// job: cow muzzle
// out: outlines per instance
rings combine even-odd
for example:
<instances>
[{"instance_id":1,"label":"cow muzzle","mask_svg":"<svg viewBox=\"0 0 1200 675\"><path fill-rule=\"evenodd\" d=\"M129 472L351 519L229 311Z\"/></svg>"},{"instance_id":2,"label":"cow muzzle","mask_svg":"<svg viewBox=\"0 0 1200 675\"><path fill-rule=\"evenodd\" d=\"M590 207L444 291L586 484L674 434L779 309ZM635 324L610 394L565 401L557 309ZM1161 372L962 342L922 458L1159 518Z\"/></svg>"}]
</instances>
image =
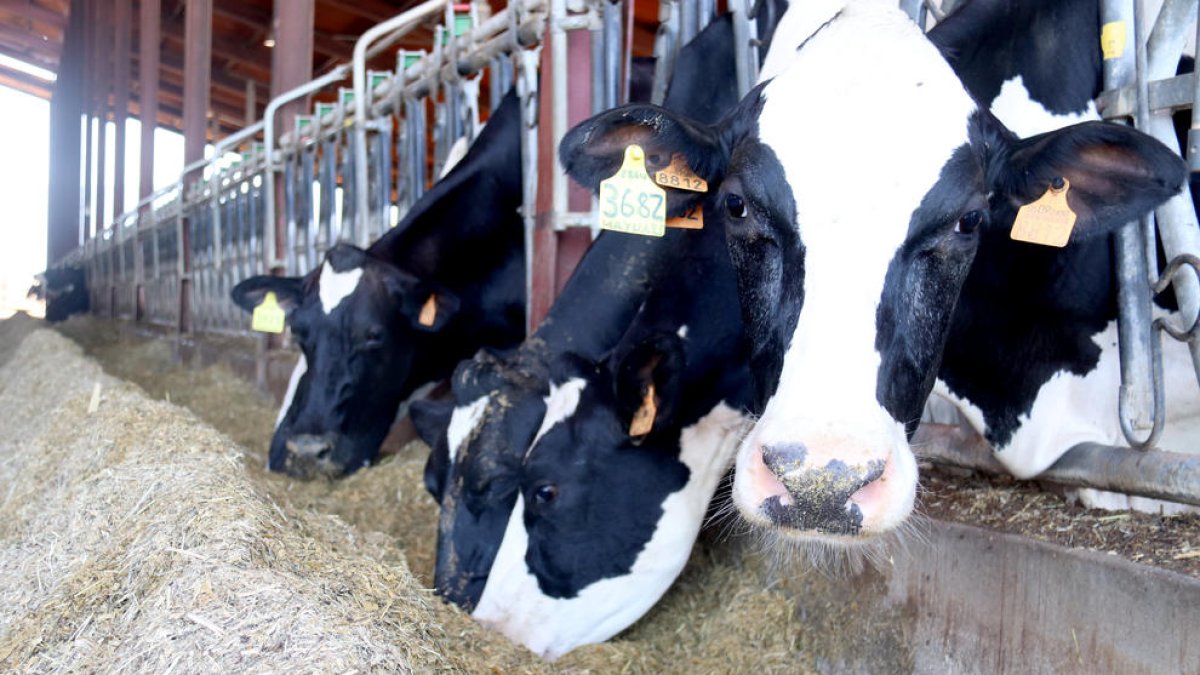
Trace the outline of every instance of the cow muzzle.
<instances>
[{"instance_id":1,"label":"cow muzzle","mask_svg":"<svg viewBox=\"0 0 1200 675\"><path fill-rule=\"evenodd\" d=\"M905 520L911 511L915 492L915 462L907 448L868 453L847 439L821 439L820 443L748 443L739 455L734 492L735 502L748 519L797 538L846 543L884 533Z\"/></svg>"},{"instance_id":2,"label":"cow muzzle","mask_svg":"<svg viewBox=\"0 0 1200 675\"><path fill-rule=\"evenodd\" d=\"M285 443L287 454L285 462L285 469L288 474L296 478L309 479L320 477L336 477L345 473L345 468L335 463L331 458L337 442L337 435L331 433L321 435L303 434L292 436Z\"/></svg>"}]
</instances>

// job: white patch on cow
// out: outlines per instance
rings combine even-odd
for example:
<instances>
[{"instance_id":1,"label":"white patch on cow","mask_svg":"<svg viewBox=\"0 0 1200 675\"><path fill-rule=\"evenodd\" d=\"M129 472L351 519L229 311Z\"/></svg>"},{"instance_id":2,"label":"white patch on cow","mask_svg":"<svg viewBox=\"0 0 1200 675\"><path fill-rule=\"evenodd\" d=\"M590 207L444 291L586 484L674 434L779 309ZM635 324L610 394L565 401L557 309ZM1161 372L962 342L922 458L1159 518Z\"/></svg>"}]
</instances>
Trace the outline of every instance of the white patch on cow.
<instances>
[{"instance_id":1,"label":"white patch on cow","mask_svg":"<svg viewBox=\"0 0 1200 675\"><path fill-rule=\"evenodd\" d=\"M1095 103L1090 101L1085 109L1076 113L1066 114L1056 114L1049 111L1040 103L1033 101L1030 94L1024 84L1022 76L1004 82L998 95L990 107L991 112L1010 130L1020 137L1024 138L1058 129L1081 122L1101 119L1097 112Z\"/></svg>"},{"instance_id":2,"label":"white patch on cow","mask_svg":"<svg viewBox=\"0 0 1200 675\"><path fill-rule=\"evenodd\" d=\"M902 521L910 511L915 489L915 466L902 426L876 401L877 376L881 358L875 347L877 311L888 266L907 236L910 219L954 152L968 142L968 123L977 106L938 51L894 3L822 1L791 5L786 16L801 10L806 18L789 24L805 28L780 43L778 32L771 48L807 41L765 88L758 135L777 155L795 199L798 231L805 247L804 304L783 363L778 387L739 456L737 481L743 481L742 468L763 444L802 443L808 448L808 466L822 466L835 457L851 465L889 458L902 479L887 481L887 494L877 501L887 513L864 513L864 532ZM758 504L738 500L743 512L752 517ZM744 487L734 495L754 496Z\"/></svg>"},{"instance_id":3,"label":"white patch on cow","mask_svg":"<svg viewBox=\"0 0 1200 675\"><path fill-rule=\"evenodd\" d=\"M291 406L300 380L308 368L305 355L301 353L290 377L287 389L275 422L276 429L279 427Z\"/></svg>"},{"instance_id":4,"label":"white patch on cow","mask_svg":"<svg viewBox=\"0 0 1200 675\"><path fill-rule=\"evenodd\" d=\"M355 268L342 272L335 272L329 262L324 262L319 279L319 297L323 311L327 315L333 312L340 303L354 292L363 273L362 268Z\"/></svg>"},{"instance_id":5,"label":"white patch on cow","mask_svg":"<svg viewBox=\"0 0 1200 675\"><path fill-rule=\"evenodd\" d=\"M681 339L687 339L688 331L688 327L685 323L685 325L681 325L677 332L677 336Z\"/></svg>"},{"instance_id":6,"label":"white patch on cow","mask_svg":"<svg viewBox=\"0 0 1200 675\"><path fill-rule=\"evenodd\" d=\"M1058 372L1040 388L1029 413L1019 418L1019 427L1007 444L995 448L995 457L1017 478L1031 478L1043 472L1076 444L1087 442L1118 446L1127 445L1118 418L1117 394L1120 384L1120 373L1117 325L1115 321L1091 338L1102 351L1096 368L1082 376L1067 372ZM1164 338L1162 350L1167 422L1159 446L1177 452L1191 453L1200 449L1200 400L1195 394L1196 380L1189 351L1183 343ZM1178 511L1181 505L1093 490L1079 490L1079 496L1086 506L1098 508ZM969 424L981 435L988 432L982 412L968 401L953 394L942 381L937 380L933 394L954 404Z\"/></svg>"},{"instance_id":7,"label":"white patch on cow","mask_svg":"<svg viewBox=\"0 0 1200 675\"><path fill-rule=\"evenodd\" d=\"M536 446L541 437L557 424L569 419L577 409L582 391L586 388L587 383L583 378L574 377L560 385L550 384L549 393L544 399L546 407L546 411L538 431L530 445L529 450Z\"/></svg>"},{"instance_id":8,"label":"white patch on cow","mask_svg":"<svg viewBox=\"0 0 1200 675\"><path fill-rule=\"evenodd\" d=\"M450 463L453 464L458 450L462 444L477 427L490 400L490 395L485 395L464 406L456 407L452 412L447 429L447 440Z\"/></svg>"},{"instance_id":9,"label":"white patch on cow","mask_svg":"<svg viewBox=\"0 0 1200 675\"><path fill-rule=\"evenodd\" d=\"M443 166L438 178L439 180L445 177L465 156L469 149L470 143L466 137L459 137L453 144L448 152Z\"/></svg>"},{"instance_id":10,"label":"white patch on cow","mask_svg":"<svg viewBox=\"0 0 1200 675\"><path fill-rule=\"evenodd\" d=\"M683 569L704 518L708 504L731 459L747 422L743 415L721 402L707 416L682 431L680 459L691 471L687 485L663 500L663 513L650 540L646 543L627 575L600 580L584 588L573 598L553 598L543 594L524 560L529 540L524 526L523 497L519 497L473 617L549 660L556 659L574 648L607 640L637 620L659 600Z\"/></svg>"}]
</instances>

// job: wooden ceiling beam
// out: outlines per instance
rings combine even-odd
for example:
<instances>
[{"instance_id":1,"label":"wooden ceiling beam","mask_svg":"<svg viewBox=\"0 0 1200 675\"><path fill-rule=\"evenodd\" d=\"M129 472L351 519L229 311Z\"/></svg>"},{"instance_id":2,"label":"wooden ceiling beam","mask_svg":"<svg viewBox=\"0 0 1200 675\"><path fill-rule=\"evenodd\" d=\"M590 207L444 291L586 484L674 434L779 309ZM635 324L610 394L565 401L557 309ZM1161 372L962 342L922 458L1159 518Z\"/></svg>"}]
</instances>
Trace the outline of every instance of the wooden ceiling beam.
<instances>
[{"instance_id":1,"label":"wooden ceiling beam","mask_svg":"<svg viewBox=\"0 0 1200 675\"><path fill-rule=\"evenodd\" d=\"M6 86L43 99L49 100L53 92L53 83L45 81L22 72L0 65L0 86Z\"/></svg>"},{"instance_id":2,"label":"wooden ceiling beam","mask_svg":"<svg viewBox=\"0 0 1200 675\"><path fill-rule=\"evenodd\" d=\"M396 5L378 0L321 0L320 6L371 20L376 23L382 22L398 15L414 3L406 2L400 5Z\"/></svg>"},{"instance_id":3,"label":"wooden ceiling beam","mask_svg":"<svg viewBox=\"0 0 1200 675\"><path fill-rule=\"evenodd\" d=\"M51 25L61 32L67 24L67 16L33 3L28 0L0 0L0 11L6 11L14 15L32 22Z\"/></svg>"}]
</instances>

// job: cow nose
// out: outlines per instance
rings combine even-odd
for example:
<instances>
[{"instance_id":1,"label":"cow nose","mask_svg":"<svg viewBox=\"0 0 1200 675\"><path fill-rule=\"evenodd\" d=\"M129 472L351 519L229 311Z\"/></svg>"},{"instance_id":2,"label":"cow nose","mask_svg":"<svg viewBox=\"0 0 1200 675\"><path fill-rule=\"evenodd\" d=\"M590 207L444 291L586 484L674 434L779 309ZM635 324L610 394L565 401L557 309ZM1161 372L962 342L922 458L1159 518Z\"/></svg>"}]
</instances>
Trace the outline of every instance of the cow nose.
<instances>
[{"instance_id":1,"label":"cow nose","mask_svg":"<svg viewBox=\"0 0 1200 675\"><path fill-rule=\"evenodd\" d=\"M762 447L763 463L786 489L786 497L773 497L774 504L768 509L775 520L800 529L813 529L836 534L855 534L862 527L863 514L860 505L853 497L869 485L881 478L886 467L885 459L873 459L861 464L849 464L839 459L830 459L823 466L806 463L809 453L804 444L782 444Z\"/></svg>"},{"instance_id":2,"label":"cow nose","mask_svg":"<svg viewBox=\"0 0 1200 675\"><path fill-rule=\"evenodd\" d=\"M333 439L327 435L306 435L294 435L286 443L287 450L295 456L310 459L321 460L327 458L334 445Z\"/></svg>"}]
</instances>

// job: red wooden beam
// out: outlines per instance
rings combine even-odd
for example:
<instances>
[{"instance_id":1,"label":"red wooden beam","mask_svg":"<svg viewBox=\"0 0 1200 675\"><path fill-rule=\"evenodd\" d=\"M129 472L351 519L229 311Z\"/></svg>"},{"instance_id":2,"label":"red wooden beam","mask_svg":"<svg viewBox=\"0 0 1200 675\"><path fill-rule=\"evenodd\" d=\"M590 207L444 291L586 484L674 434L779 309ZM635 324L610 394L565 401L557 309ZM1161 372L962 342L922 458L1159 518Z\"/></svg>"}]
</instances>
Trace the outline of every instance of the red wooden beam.
<instances>
[{"instance_id":1,"label":"red wooden beam","mask_svg":"<svg viewBox=\"0 0 1200 675\"><path fill-rule=\"evenodd\" d=\"M129 107L132 18L132 0L114 0L114 75L113 82L115 135L114 177L114 196L112 210L114 221L124 210L126 152L125 154L126 135L125 124Z\"/></svg>"},{"instance_id":2,"label":"red wooden beam","mask_svg":"<svg viewBox=\"0 0 1200 675\"><path fill-rule=\"evenodd\" d=\"M0 11L6 11L17 16L35 23L48 24L60 30L66 26L68 20L66 16L25 0L0 0Z\"/></svg>"},{"instance_id":3,"label":"red wooden beam","mask_svg":"<svg viewBox=\"0 0 1200 675\"><path fill-rule=\"evenodd\" d=\"M155 122L158 118L159 95L161 27L161 0L141 0L139 12L139 80L141 84L139 102L139 115L142 122L141 127L139 188L139 197L144 198L153 193L154 137Z\"/></svg>"},{"instance_id":4,"label":"red wooden beam","mask_svg":"<svg viewBox=\"0 0 1200 675\"><path fill-rule=\"evenodd\" d=\"M208 125L207 115L209 107L212 31L212 0L189 0L186 5L185 26L186 42L185 46L184 119L184 166L203 159ZM191 264L189 228L184 227L182 239L184 278L180 286L180 318L179 329L186 332L192 330L191 309ZM194 171L184 178L186 187L202 176L200 171Z\"/></svg>"}]
</instances>

